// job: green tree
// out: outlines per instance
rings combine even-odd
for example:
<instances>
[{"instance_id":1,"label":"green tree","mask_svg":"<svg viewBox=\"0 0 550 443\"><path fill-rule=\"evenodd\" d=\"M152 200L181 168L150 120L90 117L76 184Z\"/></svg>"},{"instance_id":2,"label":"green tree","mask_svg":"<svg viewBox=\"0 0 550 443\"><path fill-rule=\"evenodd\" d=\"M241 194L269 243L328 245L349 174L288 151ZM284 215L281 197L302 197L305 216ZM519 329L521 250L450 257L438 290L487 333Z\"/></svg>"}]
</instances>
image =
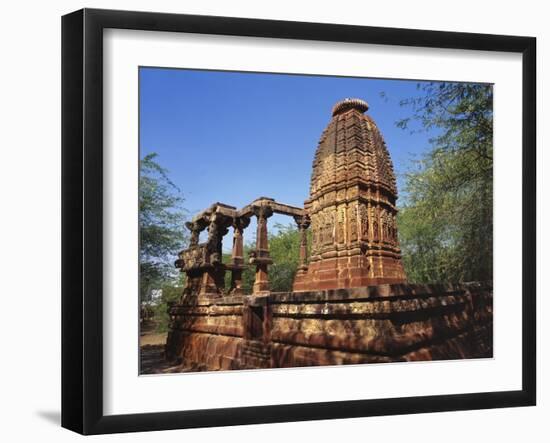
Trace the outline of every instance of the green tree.
<instances>
[{"instance_id":1,"label":"green tree","mask_svg":"<svg viewBox=\"0 0 550 443\"><path fill-rule=\"evenodd\" d=\"M399 233L405 267L409 280L415 282L454 282L492 279L493 243L493 199L493 91L491 85L441 82L419 85L421 96L401 101L402 106L412 106L412 116L397 123L403 129L411 129L413 122L419 122L423 130L432 130L435 134L430 140L432 149L418 161L405 178L405 194L398 218Z\"/></svg>"},{"instance_id":2,"label":"green tree","mask_svg":"<svg viewBox=\"0 0 550 443\"><path fill-rule=\"evenodd\" d=\"M182 205L184 200L180 191L168 177L168 171L159 165L156 160L158 154L152 153L145 156L140 162L139 195L139 212L140 246L139 254L140 264L140 301L146 301L152 289L160 289L168 285L177 282L178 272L174 267L175 253L183 247L186 240L184 225L185 211Z\"/></svg>"},{"instance_id":3,"label":"green tree","mask_svg":"<svg viewBox=\"0 0 550 443\"><path fill-rule=\"evenodd\" d=\"M292 290L292 286L299 262L300 236L298 229L291 224L285 225L279 224L275 224L274 229L269 232L269 244L270 256L274 263L269 266L269 271L270 289L274 292L284 292ZM248 266L243 272L243 289L246 295L252 293L255 276L255 267L248 262L250 252L255 249L255 241L246 243L244 248L245 262ZM227 253L223 253L223 263L229 263L231 259L231 255ZM230 288L230 273L226 273L226 280L225 278L226 289Z\"/></svg>"},{"instance_id":4,"label":"green tree","mask_svg":"<svg viewBox=\"0 0 550 443\"><path fill-rule=\"evenodd\" d=\"M273 234L269 236L269 245L270 253L273 263L269 268L270 287L272 292L284 292L292 290L292 286L299 262L300 240L300 234L297 228L293 224L283 225L277 223Z\"/></svg>"},{"instance_id":5,"label":"green tree","mask_svg":"<svg viewBox=\"0 0 550 443\"><path fill-rule=\"evenodd\" d=\"M160 298L152 307L154 314L155 330L160 333L168 331L169 321L170 321L168 313L169 305L180 300L183 288L182 284L176 284L170 283L163 285L160 289L162 290L162 294Z\"/></svg>"}]
</instances>

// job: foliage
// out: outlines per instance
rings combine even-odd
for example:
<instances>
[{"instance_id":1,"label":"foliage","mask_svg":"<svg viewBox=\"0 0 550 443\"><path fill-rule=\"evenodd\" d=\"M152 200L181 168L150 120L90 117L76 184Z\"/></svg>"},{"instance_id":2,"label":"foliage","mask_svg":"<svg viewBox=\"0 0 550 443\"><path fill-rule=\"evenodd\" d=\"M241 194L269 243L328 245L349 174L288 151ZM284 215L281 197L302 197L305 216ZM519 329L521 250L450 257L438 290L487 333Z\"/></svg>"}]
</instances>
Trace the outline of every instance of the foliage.
<instances>
[{"instance_id":1,"label":"foliage","mask_svg":"<svg viewBox=\"0 0 550 443\"><path fill-rule=\"evenodd\" d=\"M140 301L146 301L152 289L158 289L177 279L177 271L174 267L175 251L181 249L186 239L183 226L185 218L185 211L182 206L184 199L179 190L168 177L168 171L159 165L156 161L157 154L152 153L145 156L140 162L139 195L140 259Z\"/></svg>"},{"instance_id":2,"label":"foliage","mask_svg":"<svg viewBox=\"0 0 550 443\"><path fill-rule=\"evenodd\" d=\"M413 121L420 122L424 130L434 130L436 134L430 140L432 148L406 176L404 205L400 209L398 220L400 238L405 268L410 282L453 282L492 279L493 186L493 136L492 85L457 83L430 83L419 87L423 92L422 96L402 101L403 106L413 106L412 118L399 121L397 126L407 129Z\"/></svg>"},{"instance_id":3,"label":"foliage","mask_svg":"<svg viewBox=\"0 0 550 443\"><path fill-rule=\"evenodd\" d=\"M171 285L166 285L161 288L162 292L162 295L159 301L152 306L154 314L155 330L160 333L168 331L169 321L168 309L170 303L179 301L184 287L180 285L175 286Z\"/></svg>"},{"instance_id":4,"label":"foliage","mask_svg":"<svg viewBox=\"0 0 550 443\"><path fill-rule=\"evenodd\" d=\"M300 234L298 229L292 224L284 225L277 223L273 234L269 236L269 245L270 253L273 263L269 269L270 288L274 292L283 292L292 290L292 286L294 278L299 262L300 240Z\"/></svg>"}]
</instances>

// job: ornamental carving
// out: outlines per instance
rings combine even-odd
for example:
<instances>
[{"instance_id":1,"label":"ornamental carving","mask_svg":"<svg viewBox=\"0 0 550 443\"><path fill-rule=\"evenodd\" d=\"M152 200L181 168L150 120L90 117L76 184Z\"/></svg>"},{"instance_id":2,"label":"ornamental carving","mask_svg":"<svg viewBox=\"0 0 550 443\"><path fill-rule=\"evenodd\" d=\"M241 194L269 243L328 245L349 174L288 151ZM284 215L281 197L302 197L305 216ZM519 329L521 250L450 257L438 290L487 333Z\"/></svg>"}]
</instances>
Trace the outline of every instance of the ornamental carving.
<instances>
[{"instance_id":1,"label":"ornamental carving","mask_svg":"<svg viewBox=\"0 0 550 443\"><path fill-rule=\"evenodd\" d=\"M357 229L357 205L350 205L348 209L349 229L349 238L350 242L354 242L358 240Z\"/></svg>"},{"instance_id":2,"label":"ornamental carving","mask_svg":"<svg viewBox=\"0 0 550 443\"><path fill-rule=\"evenodd\" d=\"M395 220L397 192L395 176L389 152L381 133L373 119L365 113L368 109L368 103L358 99L345 99L334 106L331 119L322 134L314 157L309 197L307 201L306 209L312 221L312 255L306 275L302 275L295 283L296 290L361 286L386 282L401 282L406 280L401 261ZM355 255L362 255L365 259L351 260Z\"/></svg>"},{"instance_id":3,"label":"ornamental carving","mask_svg":"<svg viewBox=\"0 0 550 443\"><path fill-rule=\"evenodd\" d=\"M359 207L359 211L361 224L361 234L362 240L368 241L369 239L369 220L368 209L366 205L362 203Z\"/></svg>"},{"instance_id":4,"label":"ornamental carving","mask_svg":"<svg viewBox=\"0 0 550 443\"><path fill-rule=\"evenodd\" d=\"M337 234L337 242L340 244L345 242L345 226L344 228L345 220L345 207L340 207L338 211L338 215Z\"/></svg>"}]
</instances>

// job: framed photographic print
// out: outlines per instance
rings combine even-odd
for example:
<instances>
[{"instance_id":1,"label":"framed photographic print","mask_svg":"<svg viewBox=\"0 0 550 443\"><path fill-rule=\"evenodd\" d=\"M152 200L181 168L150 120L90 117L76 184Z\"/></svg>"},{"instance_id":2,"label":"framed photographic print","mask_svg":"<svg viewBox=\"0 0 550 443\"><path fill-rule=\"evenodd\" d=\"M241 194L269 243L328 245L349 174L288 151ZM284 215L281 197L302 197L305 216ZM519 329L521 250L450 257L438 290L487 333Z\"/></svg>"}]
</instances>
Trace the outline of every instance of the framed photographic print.
<instances>
[{"instance_id":1,"label":"framed photographic print","mask_svg":"<svg viewBox=\"0 0 550 443\"><path fill-rule=\"evenodd\" d=\"M62 17L62 143L63 199L62 426L84 434L93 434L535 405L536 397L535 43L535 38L217 17L84 9Z\"/></svg>"}]
</instances>

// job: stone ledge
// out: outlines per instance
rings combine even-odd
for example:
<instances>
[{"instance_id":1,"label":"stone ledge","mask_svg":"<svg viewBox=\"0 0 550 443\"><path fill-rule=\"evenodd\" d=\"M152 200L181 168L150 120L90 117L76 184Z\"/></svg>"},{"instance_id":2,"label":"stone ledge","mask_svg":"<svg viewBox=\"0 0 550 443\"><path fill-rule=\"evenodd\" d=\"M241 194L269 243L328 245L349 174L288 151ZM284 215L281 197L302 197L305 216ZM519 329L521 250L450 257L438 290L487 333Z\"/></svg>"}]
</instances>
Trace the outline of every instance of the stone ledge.
<instances>
[{"instance_id":1,"label":"stone ledge","mask_svg":"<svg viewBox=\"0 0 550 443\"><path fill-rule=\"evenodd\" d=\"M213 370L370 363L423 360L492 357L492 285L488 283L467 283L469 284L427 285L396 284L347 289L286 293L272 293L263 297L231 296L171 307L173 316L165 354L171 359L184 362L183 370ZM258 350L251 343L250 338L265 343L265 350Z\"/></svg>"}]
</instances>

